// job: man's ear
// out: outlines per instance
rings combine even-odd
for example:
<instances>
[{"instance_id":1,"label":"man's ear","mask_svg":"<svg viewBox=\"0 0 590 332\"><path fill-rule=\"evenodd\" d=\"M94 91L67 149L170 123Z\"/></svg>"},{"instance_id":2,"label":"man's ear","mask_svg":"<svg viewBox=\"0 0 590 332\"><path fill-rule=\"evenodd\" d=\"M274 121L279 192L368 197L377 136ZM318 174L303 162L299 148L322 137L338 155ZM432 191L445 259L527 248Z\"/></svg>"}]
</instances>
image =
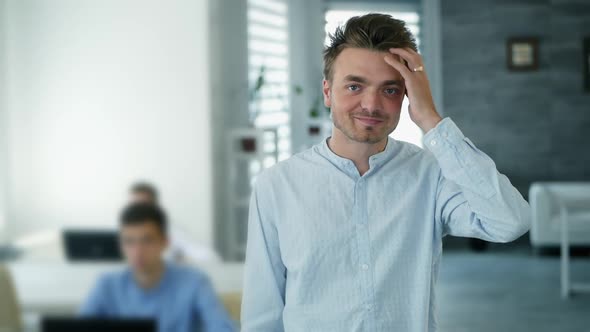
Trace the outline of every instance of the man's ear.
<instances>
[{"instance_id":1,"label":"man's ear","mask_svg":"<svg viewBox=\"0 0 590 332\"><path fill-rule=\"evenodd\" d=\"M323 91L324 105L327 107L331 107L331 88L330 83L328 80L324 79L323 82Z\"/></svg>"}]
</instances>

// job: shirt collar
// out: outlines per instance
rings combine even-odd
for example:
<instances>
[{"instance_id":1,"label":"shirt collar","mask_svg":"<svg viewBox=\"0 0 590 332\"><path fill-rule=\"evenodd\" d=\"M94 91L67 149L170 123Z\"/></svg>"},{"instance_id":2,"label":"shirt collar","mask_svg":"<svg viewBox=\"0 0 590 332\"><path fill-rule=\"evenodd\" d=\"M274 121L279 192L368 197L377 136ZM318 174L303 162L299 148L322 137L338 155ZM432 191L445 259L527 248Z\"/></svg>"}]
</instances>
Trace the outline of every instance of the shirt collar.
<instances>
[{"instance_id":1,"label":"shirt collar","mask_svg":"<svg viewBox=\"0 0 590 332\"><path fill-rule=\"evenodd\" d=\"M333 152L328 145L328 141L330 137L328 137L316 146L316 150L320 155L326 159L340 170L353 178L359 178L360 176L353 162L349 159L340 156ZM370 169L365 175L371 174L377 171L383 164L392 159L395 154L396 141L392 138L388 137L385 149L378 153L371 156L369 160Z\"/></svg>"}]
</instances>

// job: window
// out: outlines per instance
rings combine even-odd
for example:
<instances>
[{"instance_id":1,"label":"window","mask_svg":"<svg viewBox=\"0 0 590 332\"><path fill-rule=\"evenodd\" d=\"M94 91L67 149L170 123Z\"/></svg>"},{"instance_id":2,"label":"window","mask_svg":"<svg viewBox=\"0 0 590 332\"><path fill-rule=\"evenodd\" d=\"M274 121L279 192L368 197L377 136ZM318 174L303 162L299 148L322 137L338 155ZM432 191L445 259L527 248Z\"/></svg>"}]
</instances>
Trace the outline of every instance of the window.
<instances>
[{"instance_id":1,"label":"window","mask_svg":"<svg viewBox=\"0 0 590 332\"><path fill-rule=\"evenodd\" d=\"M264 150L268 153L264 160L264 168L269 167L281 160L287 159L291 155L290 138L289 89L288 36L287 4L285 0L248 0L248 60L250 101L249 106L250 118L255 127L267 130L264 139ZM257 174L258 165L251 165L255 168L251 171Z\"/></svg>"},{"instance_id":2,"label":"window","mask_svg":"<svg viewBox=\"0 0 590 332\"><path fill-rule=\"evenodd\" d=\"M410 142L422 148L422 138L423 134L420 128L410 119L408 111L408 100L406 96L403 103L401 117L397 127L391 135L394 139ZM325 44L329 44L329 34L333 33L337 27L343 25L350 17L367 14L375 11L351 10L343 10L333 9L327 11L325 16L326 22L325 29L326 35ZM406 11L378 11L383 13L388 14L395 18L405 21L409 29L415 35L418 48L420 48L420 27L419 29L420 18L418 12L414 10Z\"/></svg>"}]
</instances>

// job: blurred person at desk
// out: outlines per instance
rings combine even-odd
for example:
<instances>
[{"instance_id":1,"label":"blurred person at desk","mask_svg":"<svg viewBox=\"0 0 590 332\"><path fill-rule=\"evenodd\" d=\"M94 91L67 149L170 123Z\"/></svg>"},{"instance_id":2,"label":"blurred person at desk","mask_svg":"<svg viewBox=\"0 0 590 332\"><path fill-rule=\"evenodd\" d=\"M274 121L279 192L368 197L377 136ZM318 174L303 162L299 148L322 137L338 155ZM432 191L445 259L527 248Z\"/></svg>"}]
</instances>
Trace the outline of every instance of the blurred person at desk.
<instances>
[{"instance_id":1,"label":"blurred person at desk","mask_svg":"<svg viewBox=\"0 0 590 332\"><path fill-rule=\"evenodd\" d=\"M143 202L129 204L123 211L120 220L120 239L122 252L128 265L124 270L103 275L78 313L83 317L126 318L152 318L157 321L158 331L182 332L197 331L235 331L234 325L214 291L209 279L202 273L193 269L165 262L162 255L168 245L166 213L157 205Z\"/></svg>"},{"instance_id":2,"label":"blurred person at desk","mask_svg":"<svg viewBox=\"0 0 590 332\"><path fill-rule=\"evenodd\" d=\"M186 263L220 261L220 258L217 253L208 247L195 243L193 239L188 239L184 232L179 231L172 223L169 228L169 237L170 243L164 255L167 260ZM129 191L129 203L141 203L160 204L159 199L159 193L157 188L151 183L143 181L138 181L132 185Z\"/></svg>"}]
</instances>

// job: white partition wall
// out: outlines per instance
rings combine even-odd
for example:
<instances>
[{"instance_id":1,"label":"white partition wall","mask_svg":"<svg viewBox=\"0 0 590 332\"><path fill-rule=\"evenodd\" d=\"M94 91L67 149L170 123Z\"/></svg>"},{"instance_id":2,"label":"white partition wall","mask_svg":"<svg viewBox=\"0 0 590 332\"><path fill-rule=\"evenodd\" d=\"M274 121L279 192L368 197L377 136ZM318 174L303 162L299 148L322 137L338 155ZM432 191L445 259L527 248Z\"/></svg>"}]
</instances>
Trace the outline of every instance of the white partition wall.
<instances>
[{"instance_id":1,"label":"white partition wall","mask_svg":"<svg viewBox=\"0 0 590 332\"><path fill-rule=\"evenodd\" d=\"M168 210L172 221L188 235L205 245L212 245L212 214L211 119L208 48L209 42L208 1L95 1L56 0L52 1L6 1L1 26L6 57L2 70L6 72L4 111L10 120L8 132L10 179L7 229L13 237L65 225L114 226L120 208L125 202L127 187L136 179L150 179L160 188L164 205Z\"/></svg>"}]
</instances>

